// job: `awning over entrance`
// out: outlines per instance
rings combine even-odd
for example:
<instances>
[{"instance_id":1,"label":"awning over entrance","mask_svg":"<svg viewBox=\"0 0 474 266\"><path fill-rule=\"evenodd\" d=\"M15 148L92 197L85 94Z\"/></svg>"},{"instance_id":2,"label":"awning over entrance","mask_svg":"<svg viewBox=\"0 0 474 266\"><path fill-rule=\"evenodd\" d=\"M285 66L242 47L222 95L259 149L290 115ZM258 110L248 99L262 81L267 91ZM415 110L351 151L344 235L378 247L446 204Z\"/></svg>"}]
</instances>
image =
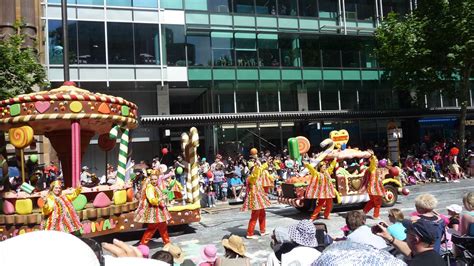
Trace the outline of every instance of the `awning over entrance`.
<instances>
[{"instance_id":1,"label":"awning over entrance","mask_svg":"<svg viewBox=\"0 0 474 266\"><path fill-rule=\"evenodd\" d=\"M142 125L171 126L206 125L242 123L273 122L291 122L312 121L316 120L321 121L353 120L351 119L368 120L378 118L390 119L395 118L424 117L449 115L454 116L459 115L460 108L444 108L441 109L396 110L378 111L311 111L289 112L272 112L250 113L231 113L209 114L193 114L171 115L143 115L140 119ZM469 108L467 113L474 113L474 109Z\"/></svg>"}]
</instances>

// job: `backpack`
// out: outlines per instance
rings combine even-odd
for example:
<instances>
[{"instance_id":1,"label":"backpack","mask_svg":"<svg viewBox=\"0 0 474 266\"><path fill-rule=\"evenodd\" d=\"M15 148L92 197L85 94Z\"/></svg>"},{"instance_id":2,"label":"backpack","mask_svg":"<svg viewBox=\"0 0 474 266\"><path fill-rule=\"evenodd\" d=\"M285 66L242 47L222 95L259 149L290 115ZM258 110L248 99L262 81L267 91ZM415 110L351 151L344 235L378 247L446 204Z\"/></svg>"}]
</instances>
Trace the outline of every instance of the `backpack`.
<instances>
[{"instance_id":1,"label":"backpack","mask_svg":"<svg viewBox=\"0 0 474 266\"><path fill-rule=\"evenodd\" d=\"M419 215L420 219L424 219L424 220L434 224L437 228L437 237L434 243L434 245L433 250L439 254L442 255L443 252L441 250L441 242L446 235L446 229L445 231L446 225L444 219L443 219L438 215L435 216L438 218L436 221L432 221L423 217L424 216L420 216Z\"/></svg>"}]
</instances>

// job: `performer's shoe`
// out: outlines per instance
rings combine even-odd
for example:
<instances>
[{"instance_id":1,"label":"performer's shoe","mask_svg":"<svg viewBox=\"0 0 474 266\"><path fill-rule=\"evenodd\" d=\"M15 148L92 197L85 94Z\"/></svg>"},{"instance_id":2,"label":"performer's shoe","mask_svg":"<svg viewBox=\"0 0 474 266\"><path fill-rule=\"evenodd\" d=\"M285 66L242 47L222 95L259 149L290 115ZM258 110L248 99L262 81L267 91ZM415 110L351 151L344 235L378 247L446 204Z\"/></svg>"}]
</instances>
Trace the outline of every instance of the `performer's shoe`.
<instances>
[{"instance_id":1,"label":"performer's shoe","mask_svg":"<svg viewBox=\"0 0 474 266\"><path fill-rule=\"evenodd\" d=\"M328 217L324 217L324 219L328 220L332 220L331 219L328 215Z\"/></svg>"},{"instance_id":2,"label":"performer's shoe","mask_svg":"<svg viewBox=\"0 0 474 266\"><path fill-rule=\"evenodd\" d=\"M246 238L249 239L258 239L259 237L255 235L249 236L247 234Z\"/></svg>"},{"instance_id":3,"label":"performer's shoe","mask_svg":"<svg viewBox=\"0 0 474 266\"><path fill-rule=\"evenodd\" d=\"M261 232L260 235L263 236L267 235L270 233L268 232Z\"/></svg>"}]
</instances>

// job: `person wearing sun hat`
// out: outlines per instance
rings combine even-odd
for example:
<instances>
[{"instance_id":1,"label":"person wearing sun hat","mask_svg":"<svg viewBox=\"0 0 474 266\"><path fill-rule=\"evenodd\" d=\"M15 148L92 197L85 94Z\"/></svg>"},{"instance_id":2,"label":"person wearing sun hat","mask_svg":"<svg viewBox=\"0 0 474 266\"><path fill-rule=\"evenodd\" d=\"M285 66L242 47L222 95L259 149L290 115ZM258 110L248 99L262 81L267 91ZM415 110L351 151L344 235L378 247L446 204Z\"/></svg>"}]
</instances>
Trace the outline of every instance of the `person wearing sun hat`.
<instances>
[{"instance_id":1,"label":"person wearing sun hat","mask_svg":"<svg viewBox=\"0 0 474 266\"><path fill-rule=\"evenodd\" d=\"M163 250L169 252L173 257L174 265L181 265L184 261L184 254L182 250L179 246L169 243L163 247Z\"/></svg>"},{"instance_id":2,"label":"person wearing sun hat","mask_svg":"<svg viewBox=\"0 0 474 266\"><path fill-rule=\"evenodd\" d=\"M246 246L245 248L244 242L242 238L236 235L231 235L231 236L222 240L222 244L226 252L225 253L225 257L230 258L247 257L245 256L246 250Z\"/></svg>"},{"instance_id":3,"label":"person wearing sun hat","mask_svg":"<svg viewBox=\"0 0 474 266\"><path fill-rule=\"evenodd\" d=\"M314 225L311 220L302 220L295 224L288 226L288 234L292 242L293 246L290 250L286 252L281 254L281 265L309 265L317 259L322 253L315 249L318 245L318 242L316 238L316 229ZM285 249L285 245L282 245L281 249Z\"/></svg>"},{"instance_id":4,"label":"person wearing sun hat","mask_svg":"<svg viewBox=\"0 0 474 266\"><path fill-rule=\"evenodd\" d=\"M456 231L460 230L459 229L460 217L460 215L462 211L462 206L461 206L457 204L452 204L446 207L446 208L448 211L449 219L448 228L450 228Z\"/></svg>"},{"instance_id":5,"label":"person wearing sun hat","mask_svg":"<svg viewBox=\"0 0 474 266\"><path fill-rule=\"evenodd\" d=\"M202 266L213 266L216 264L217 256L217 249L215 245L210 244L203 247L201 251L201 262L197 265Z\"/></svg>"}]
</instances>

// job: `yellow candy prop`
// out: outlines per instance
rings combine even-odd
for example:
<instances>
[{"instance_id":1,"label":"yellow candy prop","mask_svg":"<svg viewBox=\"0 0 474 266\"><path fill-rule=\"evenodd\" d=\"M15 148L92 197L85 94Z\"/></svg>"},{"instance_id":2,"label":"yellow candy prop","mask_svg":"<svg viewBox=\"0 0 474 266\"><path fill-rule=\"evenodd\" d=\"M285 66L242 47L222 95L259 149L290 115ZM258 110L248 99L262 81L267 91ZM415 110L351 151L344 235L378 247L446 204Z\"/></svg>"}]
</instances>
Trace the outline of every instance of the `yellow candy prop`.
<instances>
[{"instance_id":1,"label":"yellow candy prop","mask_svg":"<svg viewBox=\"0 0 474 266\"><path fill-rule=\"evenodd\" d=\"M25 215L27 214L31 214L32 212L33 207L32 200L30 199L18 199L15 204L15 210L17 214Z\"/></svg>"},{"instance_id":2,"label":"yellow candy prop","mask_svg":"<svg viewBox=\"0 0 474 266\"><path fill-rule=\"evenodd\" d=\"M18 127L9 129L9 133L10 143L16 148L20 149L21 155L21 162L22 178L23 184L25 181L24 157L24 153L23 149L30 145L32 142L34 138L34 133L33 129L29 126L20 126L22 127Z\"/></svg>"}]
</instances>

